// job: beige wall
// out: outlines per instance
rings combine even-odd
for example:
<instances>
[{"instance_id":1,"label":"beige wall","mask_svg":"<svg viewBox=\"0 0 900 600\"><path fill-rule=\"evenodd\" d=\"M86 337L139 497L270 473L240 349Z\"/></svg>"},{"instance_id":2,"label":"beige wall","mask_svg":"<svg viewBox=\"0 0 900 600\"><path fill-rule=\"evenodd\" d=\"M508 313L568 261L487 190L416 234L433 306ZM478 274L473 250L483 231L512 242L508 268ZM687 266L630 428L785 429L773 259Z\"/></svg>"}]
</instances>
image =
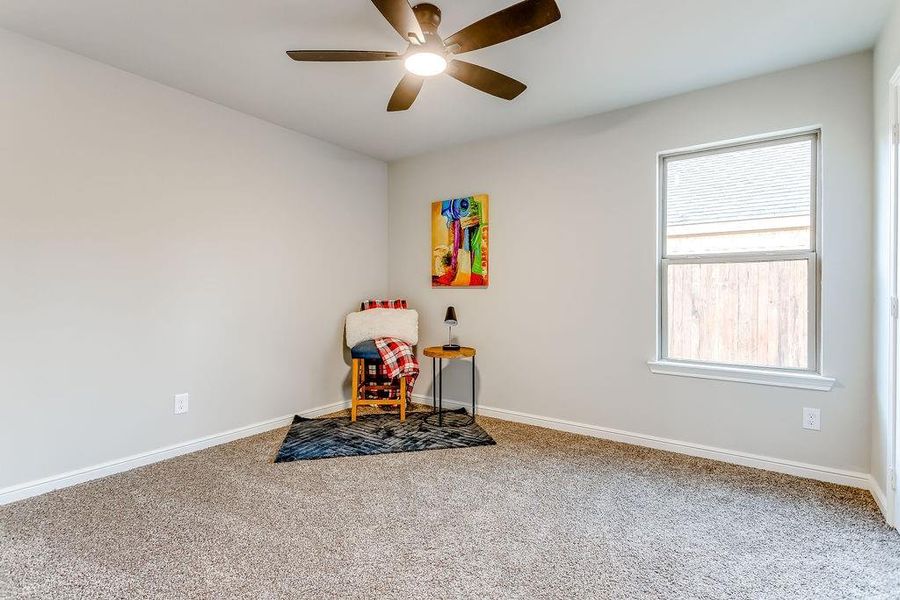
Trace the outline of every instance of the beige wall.
<instances>
[{"instance_id":1,"label":"beige wall","mask_svg":"<svg viewBox=\"0 0 900 600\"><path fill-rule=\"evenodd\" d=\"M344 399L347 373L341 338L343 316L363 297L387 291L387 217L385 164L273 125L66 52L0 31L0 282L0 488L186 441ZM172 394L191 392L190 413L174 417Z\"/></svg>"},{"instance_id":2,"label":"beige wall","mask_svg":"<svg viewBox=\"0 0 900 600\"><path fill-rule=\"evenodd\" d=\"M892 293L890 267L890 233L891 211L890 182L890 79L900 66L900 4L894 10L883 30L874 53L874 134L875 159L874 300L875 392L873 396L871 442L871 473L883 494L888 492L888 471L893 464L890 456L893 432L890 381L890 297Z\"/></svg>"},{"instance_id":3,"label":"beige wall","mask_svg":"<svg viewBox=\"0 0 900 600\"><path fill-rule=\"evenodd\" d=\"M391 293L407 297L420 312L421 346L443 342L447 331L440 324L445 306L455 305L461 323L455 331L462 343L478 346L480 401L494 407L864 473L869 471L871 372L871 202L872 186L871 53L863 53L504 138L465 145L392 163L389 168ZM656 333L656 156L659 151L817 124L823 128L823 316L825 373L839 382L829 393L653 375L645 362L654 357ZM491 284L487 290L430 289L429 205L433 200L475 193L491 194ZM445 395L468 400L468 366L453 365L447 373ZM822 408L822 431L816 432L801 429L803 406ZM430 394L431 364L426 363L415 393Z\"/></svg>"}]
</instances>

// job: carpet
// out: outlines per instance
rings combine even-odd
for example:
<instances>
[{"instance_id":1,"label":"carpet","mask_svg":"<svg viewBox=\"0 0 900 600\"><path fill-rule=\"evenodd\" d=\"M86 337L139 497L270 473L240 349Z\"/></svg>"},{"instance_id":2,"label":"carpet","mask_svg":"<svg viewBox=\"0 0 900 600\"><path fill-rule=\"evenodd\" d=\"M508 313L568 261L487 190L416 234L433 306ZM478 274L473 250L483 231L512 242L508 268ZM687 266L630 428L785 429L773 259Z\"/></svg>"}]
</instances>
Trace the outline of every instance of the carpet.
<instances>
[{"instance_id":1,"label":"carpet","mask_svg":"<svg viewBox=\"0 0 900 600\"><path fill-rule=\"evenodd\" d=\"M766 600L897 599L900 588L900 534L886 525L868 491L478 416L478 423L498 442L494 446L272 464L287 427L0 507L0 598L105 599L137 598L220 599L431 599Z\"/></svg>"},{"instance_id":2,"label":"carpet","mask_svg":"<svg viewBox=\"0 0 900 600\"><path fill-rule=\"evenodd\" d=\"M295 416L276 458L275 463L292 461L416 451L494 445L495 441L475 422L467 424L470 420L464 408L444 413L442 427L427 422L428 412L409 412L405 421L401 422L396 414L366 414L358 416L357 421L353 422L347 417L339 417L311 419Z\"/></svg>"}]
</instances>

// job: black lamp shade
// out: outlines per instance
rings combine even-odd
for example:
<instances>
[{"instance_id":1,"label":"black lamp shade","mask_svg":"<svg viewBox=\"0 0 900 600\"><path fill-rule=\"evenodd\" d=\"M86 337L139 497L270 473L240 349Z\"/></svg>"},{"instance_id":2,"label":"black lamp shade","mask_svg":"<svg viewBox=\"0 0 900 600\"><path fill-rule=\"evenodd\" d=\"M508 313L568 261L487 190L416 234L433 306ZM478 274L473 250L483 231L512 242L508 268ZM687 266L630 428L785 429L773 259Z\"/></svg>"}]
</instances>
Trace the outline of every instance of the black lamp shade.
<instances>
[{"instance_id":1,"label":"black lamp shade","mask_svg":"<svg viewBox=\"0 0 900 600\"><path fill-rule=\"evenodd\" d=\"M454 306L447 307L444 323L447 325L452 326L457 326L458 322Z\"/></svg>"}]
</instances>

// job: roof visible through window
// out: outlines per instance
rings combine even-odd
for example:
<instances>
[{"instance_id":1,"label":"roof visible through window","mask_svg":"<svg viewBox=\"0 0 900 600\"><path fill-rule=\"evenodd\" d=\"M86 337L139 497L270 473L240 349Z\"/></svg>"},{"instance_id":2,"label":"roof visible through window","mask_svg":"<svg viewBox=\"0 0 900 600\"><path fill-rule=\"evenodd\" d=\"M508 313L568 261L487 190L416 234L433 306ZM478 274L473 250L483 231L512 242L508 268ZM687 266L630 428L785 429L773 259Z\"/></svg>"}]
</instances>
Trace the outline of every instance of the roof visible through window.
<instances>
[{"instance_id":1,"label":"roof visible through window","mask_svg":"<svg viewBox=\"0 0 900 600\"><path fill-rule=\"evenodd\" d=\"M805 139L786 143L690 157L669 161L666 170L666 219L668 225L688 225L805 216L810 216L812 181L810 175L811 156L814 149L812 140Z\"/></svg>"}]
</instances>

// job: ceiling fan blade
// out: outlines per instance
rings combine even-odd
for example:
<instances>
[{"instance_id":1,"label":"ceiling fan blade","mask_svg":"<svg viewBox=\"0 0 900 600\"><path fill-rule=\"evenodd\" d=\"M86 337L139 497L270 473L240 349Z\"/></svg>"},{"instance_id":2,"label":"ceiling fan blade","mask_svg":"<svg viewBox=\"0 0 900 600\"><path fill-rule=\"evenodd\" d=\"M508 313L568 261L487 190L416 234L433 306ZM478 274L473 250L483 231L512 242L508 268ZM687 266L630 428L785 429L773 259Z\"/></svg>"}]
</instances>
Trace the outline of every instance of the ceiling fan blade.
<instances>
[{"instance_id":1,"label":"ceiling fan blade","mask_svg":"<svg viewBox=\"0 0 900 600\"><path fill-rule=\"evenodd\" d=\"M424 77L417 76L412 74L406 74L400 81L390 99L387 107L387 111L391 112L407 110L413 103L417 97L424 82Z\"/></svg>"},{"instance_id":2,"label":"ceiling fan blade","mask_svg":"<svg viewBox=\"0 0 900 600\"><path fill-rule=\"evenodd\" d=\"M287 55L294 60L299 61L332 62L359 61L382 61L397 60L401 58L401 54L394 52L368 51L361 51L345 50L341 51L327 50L296 50L294 51L287 51Z\"/></svg>"},{"instance_id":3,"label":"ceiling fan blade","mask_svg":"<svg viewBox=\"0 0 900 600\"><path fill-rule=\"evenodd\" d=\"M458 46L453 52L458 54L486 47L507 41L534 31L559 20L561 15L555 0L525 0L474 23L447 38L444 42L447 47Z\"/></svg>"},{"instance_id":4,"label":"ceiling fan blade","mask_svg":"<svg viewBox=\"0 0 900 600\"><path fill-rule=\"evenodd\" d=\"M479 90L503 99L512 100L526 89L526 85L505 75L481 66L455 59L449 63L445 72L459 81Z\"/></svg>"},{"instance_id":5,"label":"ceiling fan blade","mask_svg":"<svg viewBox=\"0 0 900 600\"><path fill-rule=\"evenodd\" d=\"M405 40L420 44L425 42L424 34L412 8L409 4L407 0L372 0L373 3L392 26Z\"/></svg>"}]
</instances>

